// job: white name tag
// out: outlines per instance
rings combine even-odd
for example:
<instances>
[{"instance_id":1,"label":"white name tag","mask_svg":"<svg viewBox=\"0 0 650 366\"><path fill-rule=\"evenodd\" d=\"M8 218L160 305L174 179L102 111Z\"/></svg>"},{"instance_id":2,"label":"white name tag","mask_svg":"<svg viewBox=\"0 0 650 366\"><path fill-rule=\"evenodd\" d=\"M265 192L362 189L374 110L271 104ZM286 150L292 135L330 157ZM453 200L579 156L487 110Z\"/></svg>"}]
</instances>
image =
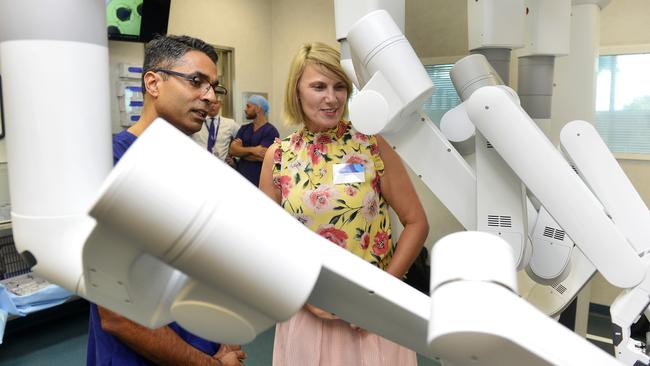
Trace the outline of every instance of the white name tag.
<instances>
[{"instance_id":1,"label":"white name tag","mask_svg":"<svg viewBox=\"0 0 650 366\"><path fill-rule=\"evenodd\" d=\"M347 163L343 164L337 164L333 165L333 183L335 184L358 183L365 182L365 168L363 164L352 164Z\"/></svg>"}]
</instances>

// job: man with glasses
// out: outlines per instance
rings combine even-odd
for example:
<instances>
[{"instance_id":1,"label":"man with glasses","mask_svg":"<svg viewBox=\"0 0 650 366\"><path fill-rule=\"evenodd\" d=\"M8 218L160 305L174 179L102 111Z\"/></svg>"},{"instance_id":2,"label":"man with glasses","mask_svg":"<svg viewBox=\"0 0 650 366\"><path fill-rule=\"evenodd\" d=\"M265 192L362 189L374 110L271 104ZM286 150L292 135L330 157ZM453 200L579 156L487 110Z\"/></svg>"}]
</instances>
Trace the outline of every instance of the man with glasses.
<instances>
[{"instance_id":1,"label":"man with glasses","mask_svg":"<svg viewBox=\"0 0 650 366\"><path fill-rule=\"evenodd\" d=\"M221 160L232 166L234 163L232 158L229 154L229 148L231 143L235 138L240 127L234 120L224 117L220 114L222 103L223 94L217 95L217 102L211 105L209 112L209 116L205 121L200 131L191 137L201 146L206 149Z\"/></svg>"},{"instance_id":2,"label":"man with glasses","mask_svg":"<svg viewBox=\"0 0 650 366\"><path fill-rule=\"evenodd\" d=\"M136 139L158 117L163 118L187 135L198 132L203 124L211 104L216 103L218 93L224 91L217 83L217 55L214 49L199 39L186 36L164 36L153 39L145 48L143 75L144 106L140 119L131 127L113 137L113 155L115 164ZM185 330L175 323L153 330L142 326L95 304L91 304L90 313L87 365L153 365L158 364L181 365L208 365L227 366L242 365L241 360L246 356L239 346L223 345L199 338Z\"/></svg>"}]
</instances>

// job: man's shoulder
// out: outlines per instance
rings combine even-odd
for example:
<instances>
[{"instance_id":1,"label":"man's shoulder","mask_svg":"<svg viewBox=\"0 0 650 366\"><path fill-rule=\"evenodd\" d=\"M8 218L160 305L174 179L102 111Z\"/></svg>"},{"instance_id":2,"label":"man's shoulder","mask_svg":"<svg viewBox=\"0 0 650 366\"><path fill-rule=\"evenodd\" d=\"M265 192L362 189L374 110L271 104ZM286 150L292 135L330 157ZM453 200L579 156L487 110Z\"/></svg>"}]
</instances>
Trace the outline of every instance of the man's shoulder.
<instances>
[{"instance_id":1,"label":"man's shoulder","mask_svg":"<svg viewBox=\"0 0 650 366\"><path fill-rule=\"evenodd\" d=\"M230 118L222 117L221 118L221 122L224 126L233 127L239 129L240 127L240 125L234 120Z\"/></svg>"},{"instance_id":2,"label":"man's shoulder","mask_svg":"<svg viewBox=\"0 0 650 366\"><path fill-rule=\"evenodd\" d=\"M207 142L208 134L208 130L205 123L203 123L201 129L195 133L189 136L193 139L193 140L200 143L203 142L203 143Z\"/></svg>"},{"instance_id":3,"label":"man's shoulder","mask_svg":"<svg viewBox=\"0 0 650 366\"><path fill-rule=\"evenodd\" d=\"M129 129L124 129L118 133L113 136L113 141L131 141L137 139L135 138L137 137L127 130Z\"/></svg>"},{"instance_id":4,"label":"man's shoulder","mask_svg":"<svg viewBox=\"0 0 650 366\"><path fill-rule=\"evenodd\" d=\"M112 141L113 159L114 165L120 160L123 155L133 143L138 138L126 129L113 136Z\"/></svg>"},{"instance_id":5,"label":"man's shoulder","mask_svg":"<svg viewBox=\"0 0 650 366\"><path fill-rule=\"evenodd\" d=\"M268 125L267 130L270 132L277 133L279 136L279 132L278 130L273 123L269 121L266 125L267 127Z\"/></svg>"},{"instance_id":6,"label":"man's shoulder","mask_svg":"<svg viewBox=\"0 0 650 366\"><path fill-rule=\"evenodd\" d=\"M126 129L114 135L112 139L113 146L121 146L125 148L127 148L135 141L137 137L127 130Z\"/></svg>"}]
</instances>

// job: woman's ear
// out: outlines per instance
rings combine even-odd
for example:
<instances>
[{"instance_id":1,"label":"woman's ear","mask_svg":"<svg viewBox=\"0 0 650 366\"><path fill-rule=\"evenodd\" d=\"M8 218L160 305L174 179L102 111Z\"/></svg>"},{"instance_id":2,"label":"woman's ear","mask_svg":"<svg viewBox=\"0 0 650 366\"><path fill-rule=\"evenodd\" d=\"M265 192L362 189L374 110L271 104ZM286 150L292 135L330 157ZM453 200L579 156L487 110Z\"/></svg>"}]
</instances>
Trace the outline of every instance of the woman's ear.
<instances>
[{"instance_id":1,"label":"woman's ear","mask_svg":"<svg viewBox=\"0 0 650 366\"><path fill-rule=\"evenodd\" d=\"M156 73L152 71L147 71L143 77L145 90L147 92L154 97L158 97L159 93L158 87L161 80L160 76Z\"/></svg>"}]
</instances>

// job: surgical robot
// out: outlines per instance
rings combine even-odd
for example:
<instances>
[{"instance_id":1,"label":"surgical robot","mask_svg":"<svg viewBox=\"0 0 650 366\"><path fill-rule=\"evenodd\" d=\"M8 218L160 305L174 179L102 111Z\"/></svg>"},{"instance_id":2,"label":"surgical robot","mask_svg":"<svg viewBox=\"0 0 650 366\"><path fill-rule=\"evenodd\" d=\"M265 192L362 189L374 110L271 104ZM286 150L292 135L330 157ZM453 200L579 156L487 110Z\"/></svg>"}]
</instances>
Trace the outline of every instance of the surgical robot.
<instances>
[{"instance_id":1,"label":"surgical robot","mask_svg":"<svg viewBox=\"0 0 650 366\"><path fill-rule=\"evenodd\" d=\"M61 0L52 8L37 0L0 1L0 63L6 95L5 110L14 238L18 248L40 276L146 326L157 327L175 320L198 336L229 343L246 343L276 322L286 320L307 301L342 318L446 364L514 365L523 363L536 365L619 364L616 360L543 314L517 295L512 245L494 235L477 232L457 233L442 239L433 250L431 298L306 229L250 184L161 119L155 122L134 144L115 168L111 170L107 39L103 1ZM369 81L359 84L387 87L381 92L409 83L425 87L424 96L434 88L421 79L422 65L387 12L379 10L359 19L348 30L352 53L367 63L354 65L357 76L364 68ZM558 219L568 231L594 239L583 251L605 276L620 287L633 288L644 279L645 269L634 251L622 249L601 266L600 257L612 255L597 244L625 242L601 208L593 209L598 202L571 169L571 179L561 170L557 178L576 192L577 206L602 223L592 235L578 228L582 218ZM553 215L558 199L555 190L544 188L544 174L527 172L513 154L520 144L507 151L512 139L489 127L497 119L530 122L526 114L502 88L487 86L477 89L468 100L467 115ZM403 157L408 155L398 147L434 134L440 139L417 148L439 144L443 159L458 161L456 171L470 188L477 183L470 167L431 122L418 113L421 97L415 94L381 103L382 92L360 98L353 110L371 103L372 110L389 111L400 118L385 118L385 125L395 128L385 135ZM253 233L235 219L245 206L258 209L245 215L258 217L263 226ZM394 79L379 67L395 57L410 74L404 79ZM521 132L543 147L543 141L530 124L522 123ZM375 48L382 35L392 36L392 47ZM435 153L419 164L438 167ZM626 265L625 275L611 269L618 264ZM48 54L47 68L38 56ZM372 58L358 50L376 51ZM216 192L211 187L218 184L225 188ZM483 299L481 308L474 305L477 298ZM457 183L448 182L450 193ZM237 198L224 192L238 191ZM395 89L390 96L403 96Z\"/></svg>"},{"instance_id":2,"label":"surgical robot","mask_svg":"<svg viewBox=\"0 0 650 366\"><path fill-rule=\"evenodd\" d=\"M503 237L513 248L516 261L531 277L545 286L538 286L527 296L549 315L557 315L598 270L615 286L631 290L616 300L611 310L615 326L614 341L617 356L626 363L648 364L644 343L629 338L629 328L649 304L645 281L646 263L641 259L647 252L650 217L647 208L591 125L578 121L568 124L562 132L562 148L567 157L568 163L550 143L537 125L520 106L516 92L503 86L500 77L482 56L474 55L462 59L452 69L451 78L463 102L446 121L458 124L450 131L463 139L451 139L458 150L475 154L474 160L467 162L475 168L475 179L464 173L458 190L475 183L476 188L465 191L461 199L449 194L443 185L433 178L467 171L462 161L444 143L435 127L422 113L409 109L412 96L425 94L427 77L423 69L419 74L420 84L413 82L415 66L401 61L399 65L407 65L401 70L378 56L380 52L406 54L395 45L400 34L396 26L390 32L379 15L374 15L376 24L366 26L363 32L359 23L342 43L352 48L351 57L362 91L351 103L351 121L363 132L381 133L466 228L490 232ZM480 35L473 38L470 25L470 47L474 51L486 47L516 47L518 43L504 28L519 24L513 17L513 6L523 14L535 13L568 27L571 3L526 1L516 8L516 1L476 3L468 0L469 24L481 24ZM568 47L544 40L546 21L538 21L528 32L527 49L521 53L527 60L520 63L521 88L527 94L523 106L540 119L549 119L552 64L547 57L566 54ZM522 210L534 213L529 231L513 218L520 217ZM523 182L538 203L539 214L523 193L519 182ZM367 110L383 103L387 112L368 114ZM526 253L526 236L534 244L530 261ZM430 160L442 165L434 167L419 164ZM345 32L337 28L337 38L343 39ZM535 80L546 81L541 87L533 85ZM409 83L398 83L408 78L403 73L409 73ZM372 23L368 14L362 21ZM406 131L410 139L400 139ZM471 22L478 15L481 21ZM371 42L366 39L378 34ZM383 78L393 82L382 83Z\"/></svg>"}]
</instances>

